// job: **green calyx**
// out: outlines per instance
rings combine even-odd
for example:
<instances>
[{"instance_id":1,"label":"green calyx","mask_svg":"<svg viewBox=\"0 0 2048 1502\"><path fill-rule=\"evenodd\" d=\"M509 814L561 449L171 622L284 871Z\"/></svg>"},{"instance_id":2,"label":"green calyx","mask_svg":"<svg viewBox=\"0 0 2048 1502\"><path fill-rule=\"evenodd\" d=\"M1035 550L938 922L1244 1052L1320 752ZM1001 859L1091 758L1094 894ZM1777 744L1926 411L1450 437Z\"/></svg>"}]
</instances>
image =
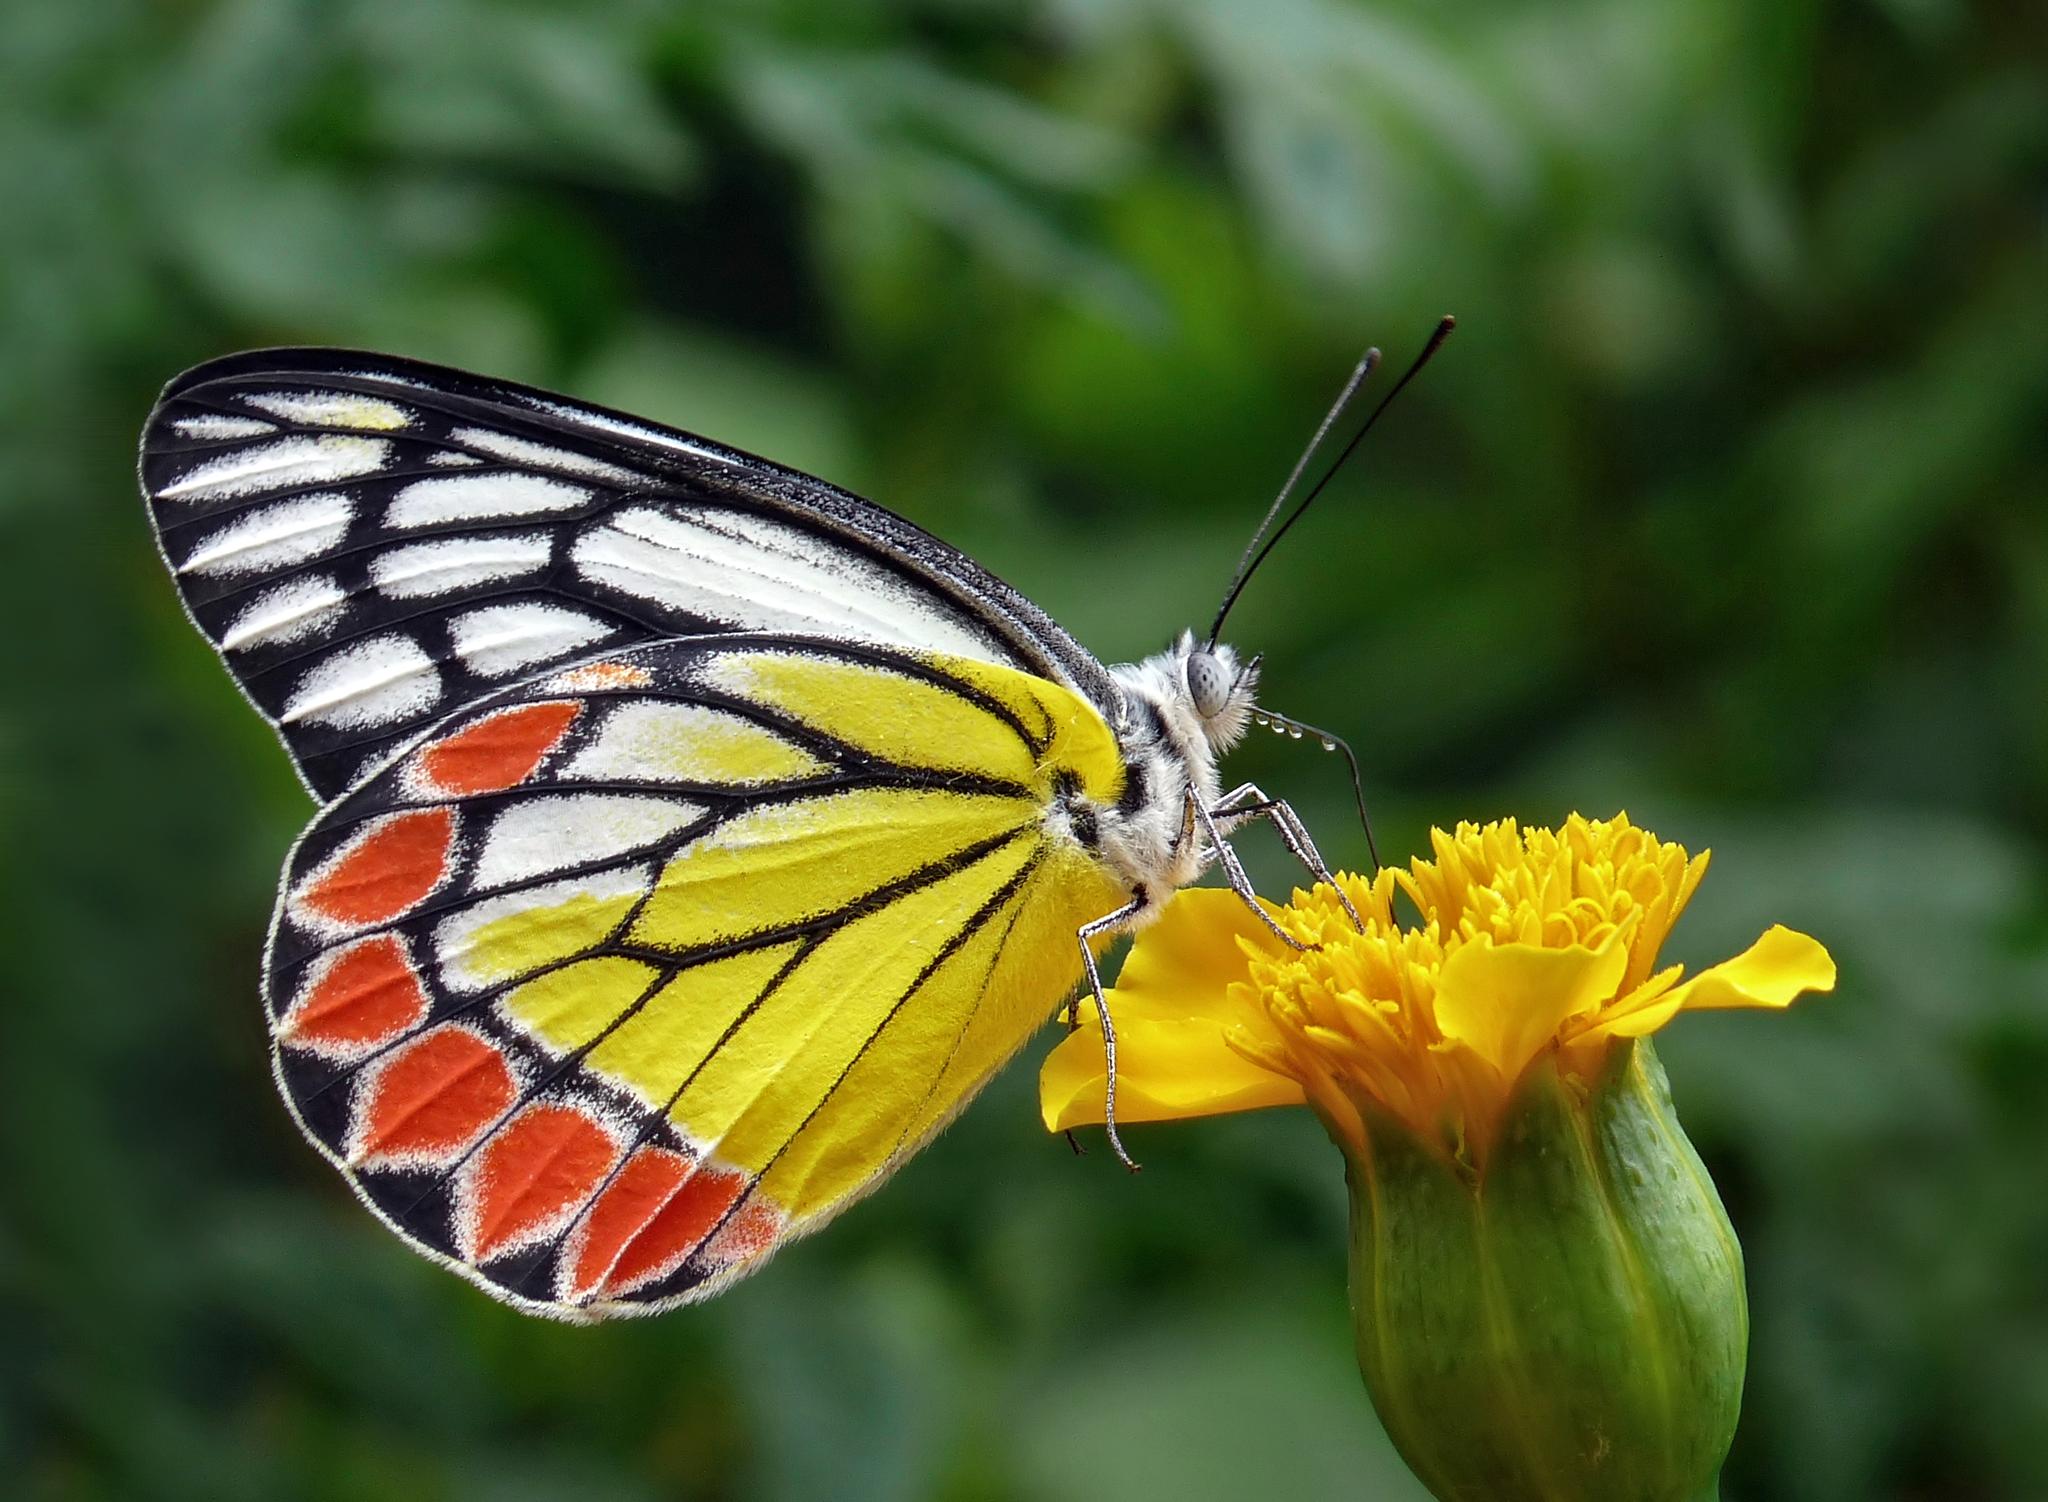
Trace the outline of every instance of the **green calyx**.
<instances>
[{"instance_id":1,"label":"green calyx","mask_svg":"<svg viewBox=\"0 0 2048 1502\"><path fill-rule=\"evenodd\" d=\"M1741 1252L1717 1193L1675 1116L1664 1073L1647 1041L1619 1044L1591 1086L1560 1075L1552 1059L1540 1060L1521 1081L1480 1170L1453 1161L1382 1113L1368 1111L1368 1147L1350 1157L1352 1306L1360 1365L1380 1418L1412 1469L1442 1502L1697 1502L1710 1498L1739 1413L1748 1332Z\"/></svg>"}]
</instances>

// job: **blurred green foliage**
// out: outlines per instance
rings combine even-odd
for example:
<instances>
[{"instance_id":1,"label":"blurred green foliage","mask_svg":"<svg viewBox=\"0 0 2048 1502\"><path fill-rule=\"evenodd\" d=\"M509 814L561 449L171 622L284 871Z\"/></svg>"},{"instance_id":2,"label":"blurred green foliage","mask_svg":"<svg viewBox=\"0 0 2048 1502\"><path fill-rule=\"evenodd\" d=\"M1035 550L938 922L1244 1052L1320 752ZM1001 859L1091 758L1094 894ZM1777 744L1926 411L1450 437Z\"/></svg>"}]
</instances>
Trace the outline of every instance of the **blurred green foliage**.
<instances>
[{"instance_id":1,"label":"blurred green foliage","mask_svg":"<svg viewBox=\"0 0 2048 1502\"><path fill-rule=\"evenodd\" d=\"M25 1498L890 1499L1417 1497L1373 1424L1348 1351L1338 1159L1298 1112L1131 1133L1142 1178L1042 1136L1023 1062L887 1192L713 1306L623 1328L560 1329L504 1311L389 1241L291 1131L269 1084L254 984L275 866L308 810L279 753L180 616L132 492L133 437L160 381L201 357L269 342L361 343L557 386L756 449L871 493L988 561L1114 659L1206 615L1244 534L1361 343L1406 353L1448 307L1461 334L1241 605L1232 636L1267 655L1268 698L1358 741L1386 845L1411 851L1431 821L1615 809L1717 856L1676 947L1711 960L1781 919L1833 945L1842 988L1785 1016L1687 1019L1664 1046L1679 1101L1748 1245L1757 1335L1728 1499L2041 1498L2048 1485L2048 277L2048 12L1950 0L1338 4L1338 0L508 4L474 0L16 0L0 24L0 894L6 986L0 1026L0 1491ZM1299 798L1335 855L1363 862L1334 763L1268 737L1235 766Z\"/></svg>"}]
</instances>

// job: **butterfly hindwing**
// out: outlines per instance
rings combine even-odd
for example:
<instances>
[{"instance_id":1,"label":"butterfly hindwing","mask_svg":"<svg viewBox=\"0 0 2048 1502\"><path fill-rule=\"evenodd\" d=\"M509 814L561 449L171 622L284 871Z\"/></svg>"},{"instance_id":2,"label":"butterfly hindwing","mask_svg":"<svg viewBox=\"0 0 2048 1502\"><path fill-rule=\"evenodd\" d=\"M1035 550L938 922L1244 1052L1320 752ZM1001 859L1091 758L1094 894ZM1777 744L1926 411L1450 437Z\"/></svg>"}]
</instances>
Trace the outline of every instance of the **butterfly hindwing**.
<instances>
[{"instance_id":1,"label":"butterfly hindwing","mask_svg":"<svg viewBox=\"0 0 2048 1502\"><path fill-rule=\"evenodd\" d=\"M231 357L192 370L168 386L144 430L140 473L162 549L188 610L255 705L279 731L307 783L323 800L345 789L399 745L472 700L591 653L658 638L732 631L807 632L952 654L1018 668L1069 686L1107 707L1118 701L1103 669L1036 607L953 549L883 509L824 483L712 442L525 387L373 354L283 349Z\"/></svg>"},{"instance_id":2,"label":"butterfly hindwing","mask_svg":"<svg viewBox=\"0 0 2048 1502\"><path fill-rule=\"evenodd\" d=\"M505 1299L568 1318L642 1312L706 1296L872 1188L954 1114L1070 990L1080 971L1073 931L1126 895L1075 841L1049 832L1047 807L1063 786L1113 802L1124 774L1110 727L1086 700L1048 680L970 659L745 633L634 646L547 675L456 713L319 815L287 864L265 983L280 1083L304 1127L388 1225Z\"/></svg>"}]
</instances>

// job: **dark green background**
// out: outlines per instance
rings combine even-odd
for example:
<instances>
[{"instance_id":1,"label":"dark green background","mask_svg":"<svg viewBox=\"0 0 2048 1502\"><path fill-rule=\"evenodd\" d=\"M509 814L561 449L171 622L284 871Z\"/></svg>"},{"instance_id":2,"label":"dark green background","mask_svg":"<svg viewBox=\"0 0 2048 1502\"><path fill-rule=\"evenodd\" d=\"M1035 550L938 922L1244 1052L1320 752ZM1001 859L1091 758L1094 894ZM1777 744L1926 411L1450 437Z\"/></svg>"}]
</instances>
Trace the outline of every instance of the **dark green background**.
<instances>
[{"instance_id":1,"label":"dark green background","mask_svg":"<svg viewBox=\"0 0 2048 1502\"><path fill-rule=\"evenodd\" d=\"M1716 860L1674 949L1711 962L1781 919L1827 941L1843 983L1788 1015L1685 1019L1662 1042L1681 1105L1747 1244L1756 1318L1750 1397L1725 1484L1730 1500L2048 1496L2048 699L2048 33L2038 6L1937 0L1335 4L1333 0L513 5L388 0L14 0L0 16L0 956L0 1494L33 1498L1179 1499L1417 1497L1376 1430L1347 1349L1339 1162L1308 1119L1285 1114L1131 1132L1142 1178L1042 1134L1024 1061L888 1191L713 1306L621 1328L558 1329L503 1310L387 1239L291 1130L269 1083L254 980L275 867L309 805L175 604L132 489L133 437L159 383L202 357L270 342L360 343L552 385L753 448L878 497L987 561L1114 659L1207 615L1241 540L1360 345L1405 357L1447 308L1463 330L1245 599L1231 634L1267 656L1268 699L1355 739L1387 845L1411 852L1431 821L1620 808ZM1335 761L1265 737L1232 766L1296 797L1336 857L1363 862ZM1257 871L1277 890L1286 865L1256 840Z\"/></svg>"}]
</instances>

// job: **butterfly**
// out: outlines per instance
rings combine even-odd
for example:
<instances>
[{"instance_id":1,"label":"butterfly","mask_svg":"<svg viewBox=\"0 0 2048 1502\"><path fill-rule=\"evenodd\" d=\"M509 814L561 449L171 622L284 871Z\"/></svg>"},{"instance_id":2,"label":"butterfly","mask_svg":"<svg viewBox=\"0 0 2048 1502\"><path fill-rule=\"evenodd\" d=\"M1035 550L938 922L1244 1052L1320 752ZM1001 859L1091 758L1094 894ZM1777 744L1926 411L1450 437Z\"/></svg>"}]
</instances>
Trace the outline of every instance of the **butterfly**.
<instances>
[{"instance_id":1,"label":"butterfly","mask_svg":"<svg viewBox=\"0 0 2048 1502\"><path fill-rule=\"evenodd\" d=\"M702 438L527 387L373 353L288 348L216 359L171 381L145 425L139 471L161 552L186 608L322 806L284 863L262 984L278 1088L302 1131L381 1221L419 1251L523 1310L577 1321L647 1313L711 1296L870 1192L944 1126L1078 987L1102 1005L1096 952L1214 864L1251 900L1228 834L1265 818L1317 877L1329 874L1293 810L1249 784L1224 792L1216 763L1257 717L1257 663L1191 631L1143 662L1106 668L1019 592L917 526L829 484Z\"/></svg>"}]
</instances>

